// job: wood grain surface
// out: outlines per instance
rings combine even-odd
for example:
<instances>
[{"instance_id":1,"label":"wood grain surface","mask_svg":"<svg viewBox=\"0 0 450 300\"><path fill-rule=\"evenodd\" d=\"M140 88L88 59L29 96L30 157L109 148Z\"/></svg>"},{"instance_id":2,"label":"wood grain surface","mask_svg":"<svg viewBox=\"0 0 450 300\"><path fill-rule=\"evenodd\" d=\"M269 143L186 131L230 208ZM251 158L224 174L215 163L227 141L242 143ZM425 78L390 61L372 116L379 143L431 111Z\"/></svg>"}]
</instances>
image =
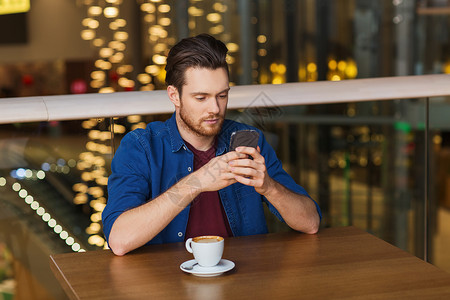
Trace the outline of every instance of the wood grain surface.
<instances>
[{"instance_id":1,"label":"wood grain surface","mask_svg":"<svg viewBox=\"0 0 450 300\"><path fill-rule=\"evenodd\" d=\"M237 265L234 269L218 277L203 278L182 272L179 268L181 263L192 258L181 243L143 247L122 257L117 257L108 250L54 255L50 257L50 265L57 278L71 299L275 299L450 299L450 274L443 271L361 230L352 227L325 228L315 235L309 235L292 232L231 238L225 239L225 250L223 258L231 260Z\"/></svg>"}]
</instances>

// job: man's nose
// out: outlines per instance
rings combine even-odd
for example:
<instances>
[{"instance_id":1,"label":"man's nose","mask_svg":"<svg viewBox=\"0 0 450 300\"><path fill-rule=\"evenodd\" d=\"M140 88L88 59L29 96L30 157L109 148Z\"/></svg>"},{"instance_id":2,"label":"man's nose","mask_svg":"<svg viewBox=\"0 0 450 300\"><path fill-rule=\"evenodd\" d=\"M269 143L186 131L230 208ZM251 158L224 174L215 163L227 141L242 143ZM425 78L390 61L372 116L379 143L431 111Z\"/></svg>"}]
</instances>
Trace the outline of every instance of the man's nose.
<instances>
[{"instance_id":1,"label":"man's nose","mask_svg":"<svg viewBox=\"0 0 450 300\"><path fill-rule=\"evenodd\" d=\"M218 99L212 98L211 97L210 102L208 108L210 114L218 114L220 112L220 108L218 103Z\"/></svg>"}]
</instances>

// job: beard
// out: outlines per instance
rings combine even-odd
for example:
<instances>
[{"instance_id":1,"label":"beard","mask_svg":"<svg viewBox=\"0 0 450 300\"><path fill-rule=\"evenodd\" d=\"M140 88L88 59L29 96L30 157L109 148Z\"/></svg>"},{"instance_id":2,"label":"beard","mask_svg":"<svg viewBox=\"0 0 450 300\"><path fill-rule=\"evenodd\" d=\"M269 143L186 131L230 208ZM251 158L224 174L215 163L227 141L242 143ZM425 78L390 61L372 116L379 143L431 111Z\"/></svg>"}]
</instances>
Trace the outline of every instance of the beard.
<instances>
[{"instance_id":1,"label":"beard","mask_svg":"<svg viewBox=\"0 0 450 300\"><path fill-rule=\"evenodd\" d=\"M210 115L207 117L195 121L183 107L183 105L180 105L180 118L183 122L184 127L188 130L200 137L210 137L215 136L219 134L222 128L224 122L225 116L217 115ZM204 123L204 121L210 119L218 119L218 123L210 125Z\"/></svg>"}]
</instances>

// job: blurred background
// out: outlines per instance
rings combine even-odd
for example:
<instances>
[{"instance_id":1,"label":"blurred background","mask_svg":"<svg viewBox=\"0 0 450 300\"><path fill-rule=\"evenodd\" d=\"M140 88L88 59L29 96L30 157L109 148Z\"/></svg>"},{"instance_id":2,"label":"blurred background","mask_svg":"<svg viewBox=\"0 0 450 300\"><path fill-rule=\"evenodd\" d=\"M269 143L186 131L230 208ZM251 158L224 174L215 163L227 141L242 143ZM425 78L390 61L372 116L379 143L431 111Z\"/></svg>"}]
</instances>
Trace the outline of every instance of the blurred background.
<instances>
[{"instance_id":1,"label":"blurred background","mask_svg":"<svg viewBox=\"0 0 450 300\"><path fill-rule=\"evenodd\" d=\"M60 0L0 1L0 98L129 91L148 91L165 88L165 63L168 50L180 39L206 32L222 40L229 50L231 85L281 84L286 82L333 81L378 77L450 73L450 1L444 0L278 0ZM353 103L277 107L262 118L255 119L251 109L229 111L228 118L251 123L263 130L289 173L317 200L323 211L322 227L353 225L369 232L423 259L450 273L450 103L449 96L429 98L429 127L426 127L426 99L409 99ZM49 268L48 255L58 253L97 250L107 248L102 232L101 213L107 201L106 186L113 154L124 134L136 128L144 128L148 122L167 119L169 115L132 115L128 117L66 121L13 123L0 125L0 299L66 299ZM267 214L270 232L290 230ZM424 213L425 193L429 195L429 220L425 227ZM428 145L429 170L425 160Z\"/></svg>"}]
</instances>

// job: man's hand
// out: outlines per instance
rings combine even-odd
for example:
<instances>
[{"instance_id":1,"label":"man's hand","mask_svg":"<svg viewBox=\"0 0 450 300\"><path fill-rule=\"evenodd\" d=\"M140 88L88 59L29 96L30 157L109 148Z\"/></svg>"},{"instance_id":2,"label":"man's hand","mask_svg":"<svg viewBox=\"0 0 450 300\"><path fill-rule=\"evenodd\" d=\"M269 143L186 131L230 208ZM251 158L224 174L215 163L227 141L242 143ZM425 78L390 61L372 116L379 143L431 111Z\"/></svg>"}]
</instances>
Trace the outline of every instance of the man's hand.
<instances>
[{"instance_id":1,"label":"man's hand","mask_svg":"<svg viewBox=\"0 0 450 300\"><path fill-rule=\"evenodd\" d=\"M259 145L257 148L240 146L240 147L236 148L236 153L241 154L245 154L244 158L230 160L228 163L230 167L230 171L234 174L234 178L236 181L249 186L253 186L258 193L262 195L266 195L274 185L273 179L268 175L264 157L260 153ZM250 156L254 159L251 159L247 156Z\"/></svg>"},{"instance_id":2,"label":"man's hand","mask_svg":"<svg viewBox=\"0 0 450 300\"><path fill-rule=\"evenodd\" d=\"M209 191L217 191L230 185L236 182L235 175L231 170L232 169L229 162L246 158L247 155L233 151L220 156L215 157L206 164L192 175L196 176L200 185L198 189L202 192Z\"/></svg>"},{"instance_id":3,"label":"man's hand","mask_svg":"<svg viewBox=\"0 0 450 300\"><path fill-rule=\"evenodd\" d=\"M264 158L260 153L260 148L244 147L238 147L235 153L245 154L246 158L239 158L231 160L228 163L236 181L249 186L253 186L258 193L266 197L278 211L289 226L294 229L306 233L314 234L319 230L320 219L314 203L309 197L292 192L283 185L271 178L268 174ZM253 159L248 158L249 154Z\"/></svg>"},{"instance_id":4,"label":"man's hand","mask_svg":"<svg viewBox=\"0 0 450 300\"><path fill-rule=\"evenodd\" d=\"M184 177L165 192L152 200L142 205L124 212L116 220L111 230L108 243L110 247L116 255L122 255L145 244L147 242L152 239L160 232L190 203L202 192L209 191L217 191L236 182L228 162L232 160L245 159L247 155L233 151L221 156L215 157L197 171Z\"/></svg>"}]
</instances>

